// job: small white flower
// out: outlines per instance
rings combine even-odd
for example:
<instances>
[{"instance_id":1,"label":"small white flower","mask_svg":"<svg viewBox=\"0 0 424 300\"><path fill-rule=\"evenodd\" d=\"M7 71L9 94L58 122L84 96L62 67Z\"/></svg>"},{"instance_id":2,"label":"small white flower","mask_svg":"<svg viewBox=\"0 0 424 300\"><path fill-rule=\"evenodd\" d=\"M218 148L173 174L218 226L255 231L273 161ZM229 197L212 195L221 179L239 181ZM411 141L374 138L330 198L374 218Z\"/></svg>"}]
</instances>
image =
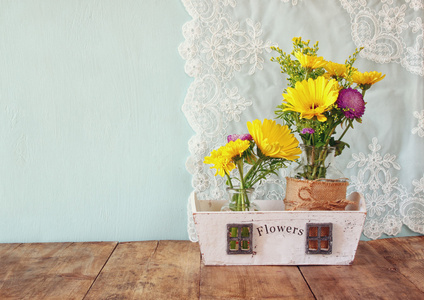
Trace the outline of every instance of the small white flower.
<instances>
[{"instance_id":1,"label":"small white flower","mask_svg":"<svg viewBox=\"0 0 424 300\"><path fill-rule=\"evenodd\" d=\"M381 235L383 231L383 226L377 220L371 219L372 220L368 220L364 227L364 234L368 237L372 239L378 239Z\"/></svg>"},{"instance_id":2,"label":"small white flower","mask_svg":"<svg viewBox=\"0 0 424 300\"><path fill-rule=\"evenodd\" d=\"M420 113L417 111L416 110L413 114L414 117L418 119L418 122L417 127L416 127L411 130L412 134L418 134L419 137L424 137L424 110Z\"/></svg>"},{"instance_id":3,"label":"small white flower","mask_svg":"<svg viewBox=\"0 0 424 300\"><path fill-rule=\"evenodd\" d=\"M411 26L413 34L414 33L418 33L416 32L423 31L424 29L424 24L421 18L419 17L418 17L414 20L416 21L412 21L408 24Z\"/></svg>"},{"instance_id":4,"label":"small white flower","mask_svg":"<svg viewBox=\"0 0 424 300\"><path fill-rule=\"evenodd\" d=\"M365 195L367 206L367 210L369 213L370 217L372 217L375 215L380 216L385 210L384 195L380 195L375 191L371 194L373 195L367 194Z\"/></svg>"},{"instance_id":5,"label":"small white flower","mask_svg":"<svg viewBox=\"0 0 424 300\"><path fill-rule=\"evenodd\" d=\"M402 226L402 222L400 218L392 215L387 215L384 219L384 233L388 235L394 236L400 233L400 232Z\"/></svg>"},{"instance_id":6,"label":"small white flower","mask_svg":"<svg viewBox=\"0 0 424 300\"><path fill-rule=\"evenodd\" d=\"M424 176L419 180L413 180L412 184L415 186L414 192L417 193L424 192Z\"/></svg>"},{"instance_id":7,"label":"small white flower","mask_svg":"<svg viewBox=\"0 0 424 300\"><path fill-rule=\"evenodd\" d=\"M405 15L406 5L403 5L399 7L390 7L386 4L384 4L382 10L378 13L383 19L383 27L389 32L395 32L399 34L403 31L403 30L408 28L408 24L407 23L406 24L404 19Z\"/></svg>"},{"instance_id":8,"label":"small white flower","mask_svg":"<svg viewBox=\"0 0 424 300\"><path fill-rule=\"evenodd\" d=\"M198 192L205 191L210 185L209 180L207 175L202 173L198 173L193 176L193 182L197 193Z\"/></svg>"},{"instance_id":9,"label":"small white flower","mask_svg":"<svg viewBox=\"0 0 424 300\"><path fill-rule=\"evenodd\" d=\"M420 9L424 9L424 2L421 0L406 0L406 3L410 3L409 6L416 11L418 11Z\"/></svg>"},{"instance_id":10,"label":"small white flower","mask_svg":"<svg viewBox=\"0 0 424 300\"><path fill-rule=\"evenodd\" d=\"M189 61L188 59L185 65L185 73L191 77L195 77L199 76L202 72L203 68L202 63L199 59L190 59Z\"/></svg>"}]
</instances>

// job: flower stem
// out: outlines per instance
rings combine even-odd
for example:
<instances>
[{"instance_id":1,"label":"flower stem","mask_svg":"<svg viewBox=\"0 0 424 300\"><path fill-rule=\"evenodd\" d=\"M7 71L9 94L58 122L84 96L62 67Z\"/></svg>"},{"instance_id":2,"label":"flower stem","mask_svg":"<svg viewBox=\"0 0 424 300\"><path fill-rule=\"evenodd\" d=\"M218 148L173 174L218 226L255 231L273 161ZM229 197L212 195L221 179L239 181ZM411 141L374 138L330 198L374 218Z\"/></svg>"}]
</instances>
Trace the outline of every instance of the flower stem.
<instances>
[{"instance_id":1,"label":"flower stem","mask_svg":"<svg viewBox=\"0 0 424 300\"><path fill-rule=\"evenodd\" d=\"M309 80L308 79L311 69L310 68L306 68L305 79L305 80Z\"/></svg>"},{"instance_id":2,"label":"flower stem","mask_svg":"<svg viewBox=\"0 0 424 300\"><path fill-rule=\"evenodd\" d=\"M352 120L349 120L349 124L346 128L342 134L339 138L338 141L342 141L341 140L344 136L350 127L354 128L353 127L352 124Z\"/></svg>"},{"instance_id":3,"label":"flower stem","mask_svg":"<svg viewBox=\"0 0 424 300\"><path fill-rule=\"evenodd\" d=\"M243 162L240 158L236 163L239 171L240 177L240 193L234 195L238 196L237 197L236 202L237 211L245 211L247 207L246 208L247 201L248 203L247 195L245 189L246 188L245 184L243 168Z\"/></svg>"},{"instance_id":4,"label":"flower stem","mask_svg":"<svg viewBox=\"0 0 424 300\"><path fill-rule=\"evenodd\" d=\"M252 167L247 173L244 179L247 186L248 188L253 187L253 185L257 182L252 180L249 178L254 174L256 174L257 170L262 163L263 163L264 159L265 158L260 157Z\"/></svg>"},{"instance_id":5,"label":"flower stem","mask_svg":"<svg viewBox=\"0 0 424 300\"><path fill-rule=\"evenodd\" d=\"M312 180L317 179L322 177L320 176L325 176L325 171L324 173L325 167L325 160L327 156L327 150L330 139L326 139L326 142L324 146L320 147L318 147L322 149L319 154L319 155L317 160L315 164L315 147L313 148L312 161L313 167L312 174L310 179ZM335 127L333 127L333 128L328 136L330 136L334 133L335 129Z\"/></svg>"},{"instance_id":6,"label":"flower stem","mask_svg":"<svg viewBox=\"0 0 424 300\"><path fill-rule=\"evenodd\" d=\"M227 172L225 172L226 178L227 176L227 181L230 188L233 188L233 184L232 183L231 178Z\"/></svg>"}]
</instances>

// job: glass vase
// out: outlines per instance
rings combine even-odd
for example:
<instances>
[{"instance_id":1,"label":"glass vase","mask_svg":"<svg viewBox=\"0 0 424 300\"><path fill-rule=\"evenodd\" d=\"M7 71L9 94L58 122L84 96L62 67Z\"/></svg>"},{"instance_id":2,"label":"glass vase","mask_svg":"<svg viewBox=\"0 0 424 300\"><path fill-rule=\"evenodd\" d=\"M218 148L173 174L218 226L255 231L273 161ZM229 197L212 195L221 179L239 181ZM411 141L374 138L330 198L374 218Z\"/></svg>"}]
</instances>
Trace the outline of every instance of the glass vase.
<instances>
[{"instance_id":1,"label":"glass vase","mask_svg":"<svg viewBox=\"0 0 424 300\"><path fill-rule=\"evenodd\" d=\"M221 208L221 211L258 211L259 207L257 204L252 202L252 195L255 189L251 188L246 188L248 189L237 187L227 188L227 191L229 199L228 203Z\"/></svg>"},{"instance_id":2,"label":"glass vase","mask_svg":"<svg viewBox=\"0 0 424 300\"><path fill-rule=\"evenodd\" d=\"M346 192L348 184L348 180L339 169L336 168L334 163L335 147L319 147L300 145L302 152L299 164L292 170L287 178L286 193L284 201L285 205L285 210L342 210L350 203L346 198Z\"/></svg>"},{"instance_id":3,"label":"glass vase","mask_svg":"<svg viewBox=\"0 0 424 300\"><path fill-rule=\"evenodd\" d=\"M227 191L229 199L228 203L221 208L221 211L258 211L259 209L258 205L252 202L254 189L252 188L246 188L235 187L231 188L227 188ZM241 246L241 249L249 249L250 246L248 241L242 241L239 245L239 243L235 241L231 241L229 245L230 251L237 251ZM242 227L240 234L241 238L249 237L250 233L248 227ZM231 235L229 236L234 238L239 236L238 227L232 227L229 233Z\"/></svg>"},{"instance_id":4,"label":"glass vase","mask_svg":"<svg viewBox=\"0 0 424 300\"><path fill-rule=\"evenodd\" d=\"M336 148L327 146L328 147L322 147L308 146L301 144L300 147L302 151L300 159L299 165L292 170L290 177L298 179L316 180L317 179L331 179L333 180L338 179L343 180L347 180L344 175L335 165L334 161Z\"/></svg>"}]
</instances>

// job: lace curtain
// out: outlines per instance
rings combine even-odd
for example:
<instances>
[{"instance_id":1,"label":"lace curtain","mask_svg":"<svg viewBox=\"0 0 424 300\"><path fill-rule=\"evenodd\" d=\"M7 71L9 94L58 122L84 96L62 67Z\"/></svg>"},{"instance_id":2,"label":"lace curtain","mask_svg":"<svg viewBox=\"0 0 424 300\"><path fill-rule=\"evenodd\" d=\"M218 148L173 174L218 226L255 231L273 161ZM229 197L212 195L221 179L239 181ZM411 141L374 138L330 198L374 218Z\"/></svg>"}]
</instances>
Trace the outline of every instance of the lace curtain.
<instances>
[{"instance_id":1,"label":"lace curtain","mask_svg":"<svg viewBox=\"0 0 424 300\"><path fill-rule=\"evenodd\" d=\"M300 37L320 42L319 56L341 63L358 47L365 47L355 64L362 72L375 70L386 74L386 78L366 93L367 106L363 121L347 134L345 139L352 146L339 157L339 167L350 180L349 192L358 191L364 195L368 212L363 234L369 238L377 240L382 234L397 235L404 224L415 232L424 234L424 89L423 85L424 63L424 5L422 0L343 0L337 1L285 0L181 0L192 19L183 26L182 31L185 39L178 49L185 62L185 72L194 79L188 90L182 109L195 133L188 142L190 154L186 164L187 169L192 175L192 186L200 199L223 199L225 195L225 182L204 164L203 159L213 150L225 144L227 134L247 132L246 122L256 119L275 119L274 110L282 100L282 92L286 86L278 65L269 60L275 53L271 53L270 46L277 45L288 52L292 49L292 37ZM286 168L279 177L271 178L256 189L255 199L284 199ZM188 208L188 229L190 240L196 241L190 205Z\"/></svg>"}]
</instances>

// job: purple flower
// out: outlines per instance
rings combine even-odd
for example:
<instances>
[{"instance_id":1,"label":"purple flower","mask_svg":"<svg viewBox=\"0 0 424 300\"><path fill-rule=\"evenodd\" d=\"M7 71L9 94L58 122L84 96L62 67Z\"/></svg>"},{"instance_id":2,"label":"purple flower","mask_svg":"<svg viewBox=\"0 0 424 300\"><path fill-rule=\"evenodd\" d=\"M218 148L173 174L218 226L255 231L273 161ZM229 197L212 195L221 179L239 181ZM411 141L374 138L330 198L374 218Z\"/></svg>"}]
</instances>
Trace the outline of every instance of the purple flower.
<instances>
[{"instance_id":1,"label":"purple flower","mask_svg":"<svg viewBox=\"0 0 424 300\"><path fill-rule=\"evenodd\" d=\"M232 134L227 137L227 141L229 142L232 141L236 141L237 139L244 140L253 140L252 136L249 134Z\"/></svg>"},{"instance_id":2,"label":"purple flower","mask_svg":"<svg viewBox=\"0 0 424 300\"><path fill-rule=\"evenodd\" d=\"M304 128L303 130L302 128L301 134L311 134L315 133L315 130L312 128Z\"/></svg>"},{"instance_id":3,"label":"purple flower","mask_svg":"<svg viewBox=\"0 0 424 300\"><path fill-rule=\"evenodd\" d=\"M336 104L343 110L345 117L351 119L360 118L363 116L365 109L365 103L363 97L361 93L355 89L351 88L347 88L340 91Z\"/></svg>"}]
</instances>

